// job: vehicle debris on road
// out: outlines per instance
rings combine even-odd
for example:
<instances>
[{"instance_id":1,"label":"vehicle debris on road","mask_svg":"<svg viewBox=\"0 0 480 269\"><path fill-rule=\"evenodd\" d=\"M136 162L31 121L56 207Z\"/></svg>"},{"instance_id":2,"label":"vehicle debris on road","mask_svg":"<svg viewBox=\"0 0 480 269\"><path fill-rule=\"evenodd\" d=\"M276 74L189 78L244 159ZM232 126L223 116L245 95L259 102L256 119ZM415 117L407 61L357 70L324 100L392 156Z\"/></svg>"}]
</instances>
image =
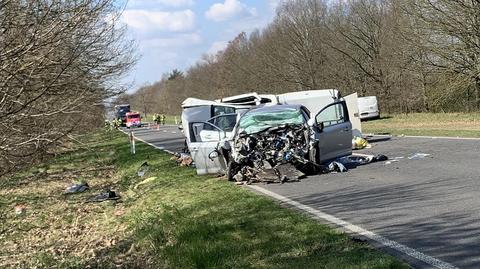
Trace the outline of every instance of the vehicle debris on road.
<instances>
[{"instance_id":1,"label":"vehicle debris on road","mask_svg":"<svg viewBox=\"0 0 480 269\"><path fill-rule=\"evenodd\" d=\"M349 169L354 168L360 165L364 165L376 162L387 161L388 157L382 154L374 155L356 154L355 154L343 157L337 159L329 165L329 171L344 172L348 170L343 170L338 171L338 169L331 169L330 167L333 163L337 163L341 164L346 168L344 169Z\"/></svg>"},{"instance_id":2,"label":"vehicle debris on road","mask_svg":"<svg viewBox=\"0 0 480 269\"><path fill-rule=\"evenodd\" d=\"M333 161L328 165L328 171L331 172L347 172L348 170L341 162Z\"/></svg>"},{"instance_id":3,"label":"vehicle debris on road","mask_svg":"<svg viewBox=\"0 0 480 269\"><path fill-rule=\"evenodd\" d=\"M430 156L430 154L422 153L416 153L411 156L407 158L409 159L412 160L424 159L423 158Z\"/></svg>"},{"instance_id":4,"label":"vehicle debris on road","mask_svg":"<svg viewBox=\"0 0 480 269\"><path fill-rule=\"evenodd\" d=\"M370 148L372 147L367 140L363 138L358 136L354 136L352 139L352 149L357 150L363 149L366 148Z\"/></svg>"}]
</instances>

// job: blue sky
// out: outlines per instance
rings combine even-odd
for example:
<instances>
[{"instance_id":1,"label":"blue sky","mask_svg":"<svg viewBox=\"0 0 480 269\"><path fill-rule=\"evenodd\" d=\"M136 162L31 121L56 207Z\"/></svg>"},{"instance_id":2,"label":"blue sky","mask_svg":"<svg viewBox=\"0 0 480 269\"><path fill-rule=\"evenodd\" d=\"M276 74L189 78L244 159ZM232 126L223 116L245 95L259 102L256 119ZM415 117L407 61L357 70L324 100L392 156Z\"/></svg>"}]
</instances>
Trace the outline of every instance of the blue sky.
<instances>
[{"instance_id":1,"label":"blue sky","mask_svg":"<svg viewBox=\"0 0 480 269\"><path fill-rule=\"evenodd\" d=\"M129 28L129 35L136 39L141 57L137 65L126 78L128 82L133 82L133 88L160 80L163 74L175 68L184 70L199 60L204 52L213 54L225 47L228 41L232 39L239 33L243 31L249 33L255 29L260 29L268 24L272 20L275 13L275 8L281 0L147 0L129 0L121 19Z\"/></svg>"}]
</instances>

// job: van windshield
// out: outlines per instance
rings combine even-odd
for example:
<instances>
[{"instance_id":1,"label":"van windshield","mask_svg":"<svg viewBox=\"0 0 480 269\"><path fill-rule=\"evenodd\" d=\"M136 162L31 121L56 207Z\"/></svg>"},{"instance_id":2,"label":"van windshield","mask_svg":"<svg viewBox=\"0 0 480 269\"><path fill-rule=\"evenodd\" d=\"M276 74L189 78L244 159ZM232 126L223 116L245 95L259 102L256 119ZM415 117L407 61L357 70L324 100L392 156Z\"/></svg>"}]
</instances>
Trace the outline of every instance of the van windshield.
<instances>
[{"instance_id":1,"label":"van windshield","mask_svg":"<svg viewBox=\"0 0 480 269\"><path fill-rule=\"evenodd\" d=\"M305 123L305 119L301 111L297 109L291 108L282 108L281 110L279 109L265 110L265 109L258 111L251 111L247 113L240 119L239 124L239 131L247 134L251 134L260 132L272 127L282 126L283 125L301 125Z\"/></svg>"},{"instance_id":2,"label":"van windshield","mask_svg":"<svg viewBox=\"0 0 480 269\"><path fill-rule=\"evenodd\" d=\"M138 114L134 114L136 115L128 115L128 118L131 119L135 119L140 118L140 115Z\"/></svg>"}]
</instances>

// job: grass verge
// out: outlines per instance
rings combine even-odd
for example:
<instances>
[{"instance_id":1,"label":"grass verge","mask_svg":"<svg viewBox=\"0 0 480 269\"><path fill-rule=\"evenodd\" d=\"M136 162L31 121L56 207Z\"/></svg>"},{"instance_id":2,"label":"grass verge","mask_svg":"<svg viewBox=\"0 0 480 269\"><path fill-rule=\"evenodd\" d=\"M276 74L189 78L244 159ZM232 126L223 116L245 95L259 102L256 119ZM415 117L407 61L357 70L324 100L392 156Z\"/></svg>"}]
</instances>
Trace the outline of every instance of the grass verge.
<instances>
[{"instance_id":1,"label":"grass verge","mask_svg":"<svg viewBox=\"0 0 480 269\"><path fill-rule=\"evenodd\" d=\"M84 139L85 144L45 164L0 180L0 268L257 268L409 268L397 260L347 236L319 223L296 211L279 206L276 202L218 178L197 176L194 169L176 166L168 155L143 144L138 144L137 155L131 157L126 136L116 132L107 133L101 132ZM122 196L122 200L99 203L84 203L88 197L100 191L106 187L110 187ZM68 196L62 194L65 187L73 181L86 180L92 188L86 193ZM138 177L137 169L146 160L150 168L144 177ZM26 209L24 214L16 215L13 209L15 205L23 205Z\"/></svg>"},{"instance_id":2,"label":"grass verge","mask_svg":"<svg viewBox=\"0 0 480 269\"><path fill-rule=\"evenodd\" d=\"M476 138L480 137L480 113L414 113L410 114L401 114L383 115L382 119L362 122L362 131L365 133L389 133L393 135L407 135L430 136L468 137L472 137Z\"/></svg>"}]
</instances>

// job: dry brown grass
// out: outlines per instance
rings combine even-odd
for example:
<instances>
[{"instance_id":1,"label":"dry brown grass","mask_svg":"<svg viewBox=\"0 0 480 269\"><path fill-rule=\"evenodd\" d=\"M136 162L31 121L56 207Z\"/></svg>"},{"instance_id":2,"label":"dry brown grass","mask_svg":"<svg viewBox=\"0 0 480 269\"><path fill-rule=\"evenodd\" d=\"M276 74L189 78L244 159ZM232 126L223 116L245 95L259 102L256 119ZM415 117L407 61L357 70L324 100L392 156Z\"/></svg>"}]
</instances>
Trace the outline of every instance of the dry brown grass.
<instances>
[{"instance_id":1,"label":"dry brown grass","mask_svg":"<svg viewBox=\"0 0 480 269\"><path fill-rule=\"evenodd\" d=\"M133 249L133 245L124 239L129 237L126 224L121 219L125 211L124 204L111 201L100 203L86 203L89 197L100 192L106 187L111 187L118 190L120 177L112 164L113 151L99 151L83 149L73 153L73 157L61 158L39 169L35 168L30 171L14 177L2 179L0 186L0 210L2 222L0 226L0 267L25 268L37 267L46 268L54 265L62 267L81 267L88 266L113 267L117 265L126 265L125 253L130 254ZM63 195L65 188L71 184L81 180L87 181L91 188L88 192L72 195ZM25 213L19 215L15 213L15 206L25 206ZM109 255L109 261L104 260L106 252L117 251L124 254L114 255Z\"/></svg>"}]
</instances>

